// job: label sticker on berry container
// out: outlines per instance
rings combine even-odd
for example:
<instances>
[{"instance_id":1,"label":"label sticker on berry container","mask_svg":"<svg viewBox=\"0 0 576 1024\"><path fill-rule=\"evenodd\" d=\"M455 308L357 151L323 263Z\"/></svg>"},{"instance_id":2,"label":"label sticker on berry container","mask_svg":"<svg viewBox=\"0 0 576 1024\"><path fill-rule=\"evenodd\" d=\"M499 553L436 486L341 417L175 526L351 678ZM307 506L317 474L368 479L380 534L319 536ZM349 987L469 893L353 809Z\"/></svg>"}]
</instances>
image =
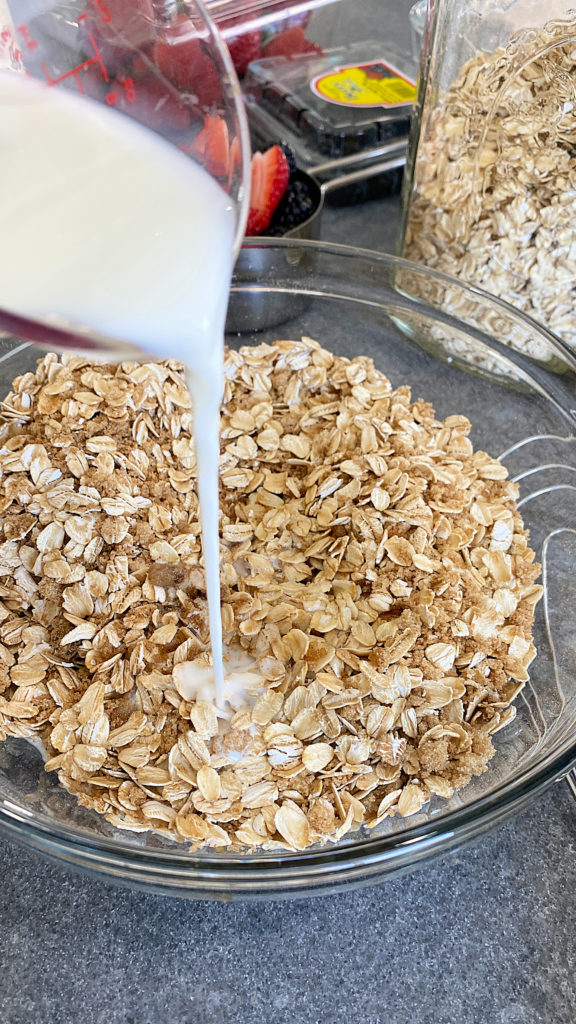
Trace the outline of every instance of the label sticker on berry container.
<instances>
[{"instance_id":1,"label":"label sticker on berry container","mask_svg":"<svg viewBox=\"0 0 576 1024\"><path fill-rule=\"evenodd\" d=\"M318 76L310 82L310 87L316 95L329 102L348 107L370 107L377 106L389 108L412 104L416 98L416 83L386 61L379 61L340 67Z\"/></svg>"}]
</instances>

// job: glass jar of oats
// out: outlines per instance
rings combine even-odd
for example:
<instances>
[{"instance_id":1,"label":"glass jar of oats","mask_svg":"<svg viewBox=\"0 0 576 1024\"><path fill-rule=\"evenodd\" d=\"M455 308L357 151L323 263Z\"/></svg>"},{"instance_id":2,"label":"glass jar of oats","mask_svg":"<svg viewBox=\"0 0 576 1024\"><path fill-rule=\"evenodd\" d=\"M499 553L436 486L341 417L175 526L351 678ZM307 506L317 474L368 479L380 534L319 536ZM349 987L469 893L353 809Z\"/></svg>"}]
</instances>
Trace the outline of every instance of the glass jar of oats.
<instances>
[{"instance_id":1,"label":"glass jar of oats","mask_svg":"<svg viewBox=\"0 0 576 1024\"><path fill-rule=\"evenodd\" d=\"M576 10L557 0L430 0L422 57L419 105L405 185L404 256L480 286L529 314L576 347Z\"/></svg>"}]
</instances>

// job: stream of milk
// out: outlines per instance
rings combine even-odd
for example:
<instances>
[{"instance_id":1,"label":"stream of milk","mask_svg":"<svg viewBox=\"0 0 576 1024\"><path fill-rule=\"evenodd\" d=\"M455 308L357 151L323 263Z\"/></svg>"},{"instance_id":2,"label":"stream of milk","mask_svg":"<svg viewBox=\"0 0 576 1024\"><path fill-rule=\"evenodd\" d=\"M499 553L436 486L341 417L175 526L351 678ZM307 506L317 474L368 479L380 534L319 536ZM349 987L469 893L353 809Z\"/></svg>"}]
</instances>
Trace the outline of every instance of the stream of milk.
<instances>
[{"instance_id":1,"label":"stream of milk","mask_svg":"<svg viewBox=\"0 0 576 1024\"><path fill-rule=\"evenodd\" d=\"M0 231L3 253L0 281L0 307L23 316L81 325L136 347L141 352L185 363L193 407L202 539L217 705L224 703L224 685L220 595L218 509L219 410L223 391L223 334L233 260L233 243L236 224L234 203L206 171L154 133L112 109L61 89L49 89L15 73L0 72ZM205 677L197 685L205 692ZM123 357L112 348L111 358Z\"/></svg>"}]
</instances>

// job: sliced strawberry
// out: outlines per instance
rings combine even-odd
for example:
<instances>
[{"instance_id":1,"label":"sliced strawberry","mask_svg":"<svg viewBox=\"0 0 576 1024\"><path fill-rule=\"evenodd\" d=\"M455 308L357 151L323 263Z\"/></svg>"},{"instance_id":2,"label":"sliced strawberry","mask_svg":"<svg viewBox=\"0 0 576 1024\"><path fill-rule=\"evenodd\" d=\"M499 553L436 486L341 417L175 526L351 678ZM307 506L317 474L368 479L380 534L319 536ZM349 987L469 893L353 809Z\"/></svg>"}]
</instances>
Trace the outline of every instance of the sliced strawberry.
<instances>
[{"instance_id":1,"label":"sliced strawberry","mask_svg":"<svg viewBox=\"0 0 576 1024\"><path fill-rule=\"evenodd\" d=\"M285 155L280 147L276 145L270 148L264 153L255 153L252 158L250 207L246 231L247 235L258 235L265 231L269 225L273 214L286 189L289 178L289 166Z\"/></svg>"},{"instance_id":2,"label":"sliced strawberry","mask_svg":"<svg viewBox=\"0 0 576 1024\"><path fill-rule=\"evenodd\" d=\"M203 163L205 154L208 132L205 128L202 128L191 145L185 145L180 147L182 151L195 157L198 161Z\"/></svg>"},{"instance_id":3,"label":"sliced strawberry","mask_svg":"<svg viewBox=\"0 0 576 1024\"><path fill-rule=\"evenodd\" d=\"M207 170L215 177L227 177L229 168L229 134L226 122L220 115L206 115L204 130L207 134L204 146L204 163Z\"/></svg>"},{"instance_id":4,"label":"sliced strawberry","mask_svg":"<svg viewBox=\"0 0 576 1024\"><path fill-rule=\"evenodd\" d=\"M205 51L195 29L193 21L185 14L176 17L164 30L160 39L156 42L153 53L154 59L162 73L180 89L191 92L197 96L199 104L208 107L221 100L221 87L219 75L210 56Z\"/></svg>"},{"instance_id":5,"label":"sliced strawberry","mask_svg":"<svg viewBox=\"0 0 576 1024\"><path fill-rule=\"evenodd\" d=\"M323 52L321 48L306 37L304 30L300 25L287 28L276 34L266 45L263 50L263 57L283 56L289 58L295 56L311 53L316 53L320 54Z\"/></svg>"},{"instance_id":6,"label":"sliced strawberry","mask_svg":"<svg viewBox=\"0 0 576 1024\"><path fill-rule=\"evenodd\" d=\"M105 4L99 4L93 0L89 0L79 18L79 28L83 38L83 46L89 56L94 56L95 45L99 52L108 71L114 71L119 67L138 50L145 50L152 46L157 33L154 10L152 0L106 0Z\"/></svg>"},{"instance_id":7,"label":"sliced strawberry","mask_svg":"<svg viewBox=\"0 0 576 1024\"><path fill-rule=\"evenodd\" d=\"M191 155L204 164L209 172L216 177L225 178L231 173L230 169L231 165L230 161L231 155L228 128L224 119L218 115L206 114L204 126L198 134L191 145L186 145L179 148Z\"/></svg>"},{"instance_id":8,"label":"sliced strawberry","mask_svg":"<svg viewBox=\"0 0 576 1024\"><path fill-rule=\"evenodd\" d=\"M190 110L180 98L170 88L166 83L152 75L148 78L135 81L133 90L128 94L119 76L112 88L118 97L117 102L118 108L153 130L182 132L190 127Z\"/></svg>"},{"instance_id":9,"label":"sliced strawberry","mask_svg":"<svg viewBox=\"0 0 576 1024\"><path fill-rule=\"evenodd\" d=\"M235 135L232 140L230 147L229 160L228 185L228 190L230 190L236 173L240 170L241 162L241 149L239 137Z\"/></svg>"}]
</instances>

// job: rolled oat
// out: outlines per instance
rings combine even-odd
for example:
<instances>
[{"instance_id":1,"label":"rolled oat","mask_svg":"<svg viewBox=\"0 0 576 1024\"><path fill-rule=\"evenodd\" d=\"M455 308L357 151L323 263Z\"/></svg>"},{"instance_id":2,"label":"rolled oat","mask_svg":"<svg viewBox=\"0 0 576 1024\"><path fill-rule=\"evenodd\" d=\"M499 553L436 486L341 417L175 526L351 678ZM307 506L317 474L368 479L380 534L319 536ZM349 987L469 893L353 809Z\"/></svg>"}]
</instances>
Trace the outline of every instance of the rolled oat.
<instances>
[{"instance_id":1,"label":"rolled oat","mask_svg":"<svg viewBox=\"0 0 576 1024\"><path fill-rule=\"evenodd\" d=\"M576 344L576 240L573 227L576 210L576 165L574 157L576 114L574 82L576 74L575 13L570 11L565 19L547 24L542 30L525 29L492 54L478 53L461 68L459 75L430 111L425 110L415 166L404 247L406 257L481 287L534 317L570 344ZM545 360L550 356L544 341L527 337L520 342L529 355ZM452 306L448 288L444 292L444 307L461 316L467 297L454 290ZM465 342L458 340L453 347L464 354ZM503 333L500 340L516 344Z\"/></svg>"},{"instance_id":2,"label":"rolled oat","mask_svg":"<svg viewBox=\"0 0 576 1024\"><path fill-rule=\"evenodd\" d=\"M514 716L513 700L526 681L535 652L531 636L538 570L515 501L518 493L502 465L470 445L468 419L457 414L438 422L430 405L393 386L368 358L338 358L308 338L228 351L221 435L222 617L225 643L250 655L262 676L262 693L223 723L210 701L185 699L186 665L210 665L190 404L180 366L175 363L93 365L77 357L46 355L35 372L19 377L2 405L0 561L0 736L41 737L49 753L46 766L78 800L124 830L155 831L197 846L301 850L314 843L336 840L361 825L373 827L389 815L417 813L434 795L446 798L485 770L494 752L491 735Z\"/></svg>"}]
</instances>

